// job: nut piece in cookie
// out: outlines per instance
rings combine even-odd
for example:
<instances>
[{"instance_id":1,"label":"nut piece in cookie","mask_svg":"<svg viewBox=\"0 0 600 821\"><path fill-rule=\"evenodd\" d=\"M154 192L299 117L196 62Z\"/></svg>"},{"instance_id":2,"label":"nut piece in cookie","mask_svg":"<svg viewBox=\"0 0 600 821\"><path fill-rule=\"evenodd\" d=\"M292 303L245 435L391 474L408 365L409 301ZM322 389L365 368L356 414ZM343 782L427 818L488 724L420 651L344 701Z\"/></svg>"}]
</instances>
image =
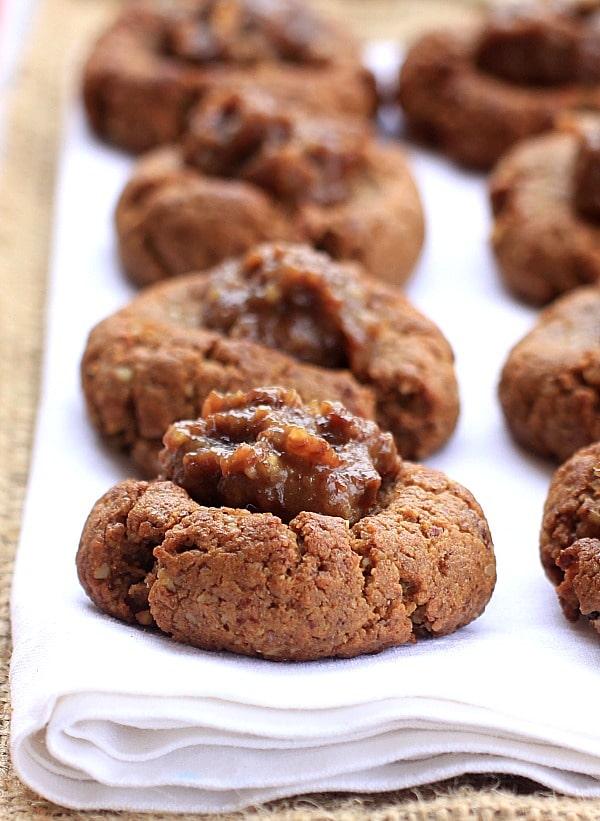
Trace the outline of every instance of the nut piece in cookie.
<instances>
[{"instance_id":1,"label":"nut piece in cookie","mask_svg":"<svg viewBox=\"0 0 600 821\"><path fill-rule=\"evenodd\" d=\"M358 261L376 276L400 286L408 279L422 248L425 228L421 199L406 155L400 146L376 139L371 125L363 120L312 114L293 105L285 106L260 88L210 91L190 113L189 124L179 146L168 146L148 153L137 163L120 196L115 214L121 264L128 277L139 286L194 270L200 270L245 251L257 243L272 239L301 242L329 253L335 259Z\"/></svg>"},{"instance_id":2,"label":"nut piece in cookie","mask_svg":"<svg viewBox=\"0 0 600 821\"><path fill-rule=\"evenodd\" d=\"M150 477L158 473L157 454L167 427L177 420L197 418L209 391L230 392L268 385L295 389L305 401L323 399L341 403L356 415L374 419L393 434L399 453L406 458L420 458L438 449L455 429L459 407L453 352L437 326L414 308L401 293L371 278L358 266L333 262L327 255L298 244L263 244L238 259L228 261L208 271L172 279L146 289L127 306L98 324L91 332L81 365L82 381L90 419L104 437L115 446L129 452Z\"/></svg>"},{"instance_id":3,"label":"nut piece in cookie","mask_svg":"<svg viewBox=\"0 0 600 821\"><path fill-rule=\"evenodd\" d=\"M273 513L288 522L302 511L316 511L331 516L339 516L353 523L372 509L383 480L393 479L400 466L392 435L381 431L374 422L353 416L339 403L316 401L304 406L296 391L279 388L264 388L224 396L213 392L206 400L199 420L177 422L167 430L160 459L166 477L182 487L200 504L250 508Z\"/></svg>"},{"instance_id":4,"label":"nut piece in cookie","mask_svg":"<svg viewBox=\"0 0 600 821\"><path fill-rule=\"evenodd\" d=\"M409 126L418 134L432 141L458 163L487 171L512 146L521 139L551 129L558 114L577 108L600 111L600 50L598 43L600 4L595 0L588 2L565 2L549 0L532 0L528 2L493 4L484 14L482 21L469 29L438 31L425 34L410 47L400 75L399 98Z\"/></svg>"},{"instance_id":5,"label":"nut piece in cookie","mask_svg":"<svg viewBox=\"0 0 600 821\"><path fill-rule=\"evenodd\" d=\"M121 482L96 502L83 531L77 557L80 579L90 598L104 611L124 620L154 626L178 641L209 650L223 650L275 660L308 660L371 653L429 636L443 636L471 622L482 613L494 589L496 574L493 546L485 515L471 493L439 472L398 459L388 436L373 425L325 402L302 406L288 391L267 389L208 398L200 448L183 453L192 441L189 422L167 433L165 463L203 499L212 494L205 488L212 471L218 507L199 503L174 481ZM266 509L272 502L283 518Z\"/></svg>"},{"instance_id":6,"label":"nut piece in cookie","mask_svg":"<svg viewBox=\"0 0 600 821\"><path fill-rule=\"evenodd\" d=\"M581 285L595 283L600 280L600 114L580 114L561 116L555 130L523 141L510 150L496 165L490 177L489 188L494 221L491 242L501 276L508 289L517 297L533 305L544 305L556 297Z\"/></svg>"},{"instance_id":7,"label":"nut piece in cookie","mask_svg":"<svg viewBox=\"0 0 600 821\"><path fill-rule=\"evenodd\" d=\"M600 444L596 442L578 451L558 468L552 479L545 503L540 538L540 551L542 564L548 577L555 587L565 617L574 622L583 617L590 621L596 630L600 631Z\"/></svg>"},{"instance_id":8,"label":"nut piece in cookie","mask_svg":"<svg viewBox=\"0 0 600 821\"><path fill-rule=\"evenodd\" d=\"M372 117L377 99L373 77L362 64L360 45L342 24L323 17L298 0L179 0L167 3L133 1L124 8L93 46L84 67L83 96L89 124L101 138L134 153L176 141L185 130L189 111L208 92L221 88L232 90L259 86L282 103L333 114Z\"/></svg>"},{"instance_id":9,"label":"nut piece in cookie","mask_svg":"<svg viewBox=\"0 0 600 821\"><path fill-rule=\"evenodd\" d=\"M600 327L600 287L589 286L576 289L562 296L542 311L532 329L510 351L502 370L498 390L500 401L506 422L515 440L528 450L561 462L585 445L600 439L600 348L598 344L598 331Z\"/></svg>"}]
</instances>

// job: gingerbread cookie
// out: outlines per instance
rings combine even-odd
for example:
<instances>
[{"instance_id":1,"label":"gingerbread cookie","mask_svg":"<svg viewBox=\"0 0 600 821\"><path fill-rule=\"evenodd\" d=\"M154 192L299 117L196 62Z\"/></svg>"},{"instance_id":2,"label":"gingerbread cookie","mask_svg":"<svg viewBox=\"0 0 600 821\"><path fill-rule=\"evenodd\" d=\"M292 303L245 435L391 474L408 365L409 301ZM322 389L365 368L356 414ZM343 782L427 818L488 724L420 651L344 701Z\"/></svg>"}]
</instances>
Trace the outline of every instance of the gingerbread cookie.
<instances>
[{"instance_id":1,"label":"gingerbread cookie","mask_svg":"<svg viewBox=\"0 0 600 821\"><path fill-rule=\"evenodd\" d=\"M598 330L600 326L600 287L582 287L562 296L543 310L530 332L512 348L503 367L499 384L499 397L508 426L516 441L529 450L544 456L563 461L584 445L600 439L600 348L598 344Z\"/></svg>"},{"instance_id":2,"label":"gingerbread cookie","mask_svg":"<svg viewBox=\"0 0 600 821\"><path fill-rule=\"evenodd\" d=\"M114 23L98 38L84 67L83 96L90 127L103 139L134 153L177 140L185 128L189 110L212 88L238 89L259 86L283 102L320 111L371 117L377 104L373 76L362 66L359 43L336 22L323 19L299 0L281 0L277 3L260 0L179 0L169 4L149 1L128 3Z\"/></svg>"},{"instance_id":3,"label":"gingerbread cookie","mask_svg":"<svg viewBox=\"0 0 600 821\"><path fill-rule=\"evenodd\" d=\"M561 119L558 130L524 140L508 152L495 167L490 178L490 195L494 219L491 242L501 276L507 287L520 299L537 306L546 304L557 296L578 286L597 282L600 278L600 115L580 115Z\"/></svg>"},{"instance_id":4,"label":"gingerbread cookie","mask_svg":"<svg viewBox=\"0 0 600 821\"><path fill-rule=\"evenodd\" d=\"M587 619L600 633L600 443L595 442L578 451L559 467L553 476L545 503L540 538L541 561L548 577L555 587L564 614L568 620L575 622L581 617Z\"/></svg>"},{"instance_id":5,"label":"gingerbread cookie","mask_svg":"<svg viewBox=\"0 0 600 821\"><path fill-rule=\"evenodd\" d=\"M295 108L286 107L262 91L213 91L192 111L181 147L169 146L150 152L139 161L120 197L115 215L120 255L125 272L135 284L143 286L171 276L205 268L242 253L256 243L279 239L310 244L335 258L356 260L377 276L399 285L408 278L420 253L424 237L424 217L420 197L405 155L399 146L376 140L369 125L355 119L314 116Z\"/></svg>"},{"instance_id":6,"label":"gingerbread cookie","mask_svg":"<svg viewBox=\"0 0 600 821\"><path fill-rule=\"evenodd\" d=\"M359 266L333 262L327 255L299 245L264 244L207 272L182 276L147 288L127 306L98 324L91 332L82 362L82 381L91 420L106 439L130 452L154 476L156 472L156 454L167 426L178 419L195 418L210 390L229 391L274 384L297 389L304 400L316 398L338 400L359 416L375 417L383 428L392 431L402 456L417 459L436 450L449 438L456 424L459 404L452 349L436 325L420 313L399 292L367 276Z\"/></svg>"},{"instance_id":7,"label":"gingerbread cookie","mask_svg":"<svg viewBox=\"0 0 600 821\"><path fill-rule=\"evenodd\" d=\"M518 140L551 129L558 113L579 108L600 111L600 51L597 46L600 23L600 4L595 0L530 0L492 6L480 24L464 30L434 32L423 35L409 49L400 74L399 100L409 126L415 134L432 142L459 164L486 171Z\"/></svg>"},{"instance_id":8,"label":"gingerbread cookie","mask_svg":"<svg viewBox=\"0 0 600 821\"><path fill-rule=\"evenodd\" d=\"M167 431L162 460L168 478L146 482L127 480L113 487L96 503L85 524L77 556L79 578L88 595L102 610L123 621L156 627L176 640L207 650L224 650L276 660L298 661L372 653L427 636L445 636L481 615L494 589L496 573L492 541L484 513L470 492L440 472L399 460L391 436L336 403L316 401L305 407L293 391L270 387L232 396L210 395L199 420L179 423ZM173 478L187 486L189 494Z\"/></svg>"}]
</instances>

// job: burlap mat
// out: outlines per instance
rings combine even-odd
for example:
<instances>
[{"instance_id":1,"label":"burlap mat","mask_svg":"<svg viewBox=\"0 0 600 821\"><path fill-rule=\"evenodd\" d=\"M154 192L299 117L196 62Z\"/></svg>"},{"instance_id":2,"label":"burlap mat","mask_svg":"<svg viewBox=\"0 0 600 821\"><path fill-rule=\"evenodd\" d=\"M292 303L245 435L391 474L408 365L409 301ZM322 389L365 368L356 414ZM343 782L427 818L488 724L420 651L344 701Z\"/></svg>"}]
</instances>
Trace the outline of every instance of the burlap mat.
<instances>
[{"instance_id":1,"label":"burlap mat","mask_svg":"<svg viewBox=\"0 0 600 821\"><path fill-rule=\"evenodd\" d=\"M0 650L0 819L48 818L131 821L140 814L105 812L77 812L60 808L36 796L19 781L11 768L9 752L10 708L8 686L10 651L9 598L13 559L18 538L38 395L44 333L44 311L57 150L61 135L61 117L68 94L75 92L78 67L91 39L114 12L120 0L41 0L23 55L6 100L8 114L5 149L0 178ZM553 795L521 779L493 775L459 779L411 791L371 796L307 796L247 811L243 818L294 821L378 819L389 821L457 821L461 819L563 819L589 821L600 818L600 801L567 798ZM470 19L479 12L477 0L313 0L318 7L342 16L364 37L409 40L426 25ZM149 821L174 817L163 814L145 815Z\"/></svg>"}]
</instances>

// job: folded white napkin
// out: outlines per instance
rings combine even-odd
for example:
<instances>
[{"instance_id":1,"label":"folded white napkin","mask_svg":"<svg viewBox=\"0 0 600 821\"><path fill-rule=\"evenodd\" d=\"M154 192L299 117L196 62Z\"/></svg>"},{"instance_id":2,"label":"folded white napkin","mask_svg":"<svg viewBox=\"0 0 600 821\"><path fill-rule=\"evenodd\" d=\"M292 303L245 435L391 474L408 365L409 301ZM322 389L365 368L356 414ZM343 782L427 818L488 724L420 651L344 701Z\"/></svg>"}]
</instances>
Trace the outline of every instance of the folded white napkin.
<instances>
[{"instance_id":1,"label":"folded white napkin","mask_svg":"<svg viewBox=\"0 0 600 821\"><path fill-rule=\"evenodd\" d=\"M381 791L411 786L468 772L517 773L572 795L600 796L600 721L596 697L600 683L600 644L596 632L566 623L538 561L537 535L551 467L518 451L507 436L496 399L497 376L509 347L531 326L535 313L515 303L501 288L487 248L489 221L484 178L460 172L442 160L414 151L413 158L428 217L427 247L407 291L414 302L439 324L455 349L462 402L461 423L448 446L427 461L471 489L485 509L495 542L498 562L498 587L483 617L454 635L347 661L282 664L196 650L117 622L99 612L86 598L76 579L75 556L82 525L95 499L129 472L126 464L100 446L85 417L77 370L90 326L126 301L132 292L120 274L114 256L112 211L131 161L91 139L76 106L68 125L58 191L42 400L12 598L14 649L11 672L13 763L21 779L45 797L68 807L191 812L225 811L274 798L318 791Z\"/></svg>"}]
</instances>

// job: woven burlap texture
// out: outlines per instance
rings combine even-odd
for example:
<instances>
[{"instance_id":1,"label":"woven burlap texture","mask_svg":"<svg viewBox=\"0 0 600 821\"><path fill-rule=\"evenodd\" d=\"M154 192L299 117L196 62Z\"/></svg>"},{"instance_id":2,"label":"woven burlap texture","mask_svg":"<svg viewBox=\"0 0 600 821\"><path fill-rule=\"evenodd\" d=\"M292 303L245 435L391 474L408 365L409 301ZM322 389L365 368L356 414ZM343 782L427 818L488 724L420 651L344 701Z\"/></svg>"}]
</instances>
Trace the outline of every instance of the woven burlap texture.
<instances>
[{"instance_id":1,"label":"woven burlap texture","mask_svg":"<svg viewBox=\"0 0 600 821\"><path fill-rule=\"evenodd\" d=\"M9 599L13 562L18 539L34 429L43 354L45 302L53 213L53 194L64 107L76 92L79 67L91 41L118 8L118 0L39 0L23 54L2 100L7 116L0 177L0 494L0 700L2 711L0 734L0 819L72 819L132 821L140 815L123 812L81 812L64 809L36 796L19 781L11 767L9 748L10 708L8 681L11 646L10 642ZM556 796L523 781L491 775L475 778L465 778L412 791L381 795L301 797L221 818L267 819L271 821L316 821L320 819L394 821L457 821L461 819L514 819L588 821L600 818L600 802ZM313 0L320 9L338 15L356 28L361 38L392 38L405 43L427 26L472 19L479 11L477 0ZM147 814L148 821L175 817L167 814Z\"/></svg>"}]
</instances>

